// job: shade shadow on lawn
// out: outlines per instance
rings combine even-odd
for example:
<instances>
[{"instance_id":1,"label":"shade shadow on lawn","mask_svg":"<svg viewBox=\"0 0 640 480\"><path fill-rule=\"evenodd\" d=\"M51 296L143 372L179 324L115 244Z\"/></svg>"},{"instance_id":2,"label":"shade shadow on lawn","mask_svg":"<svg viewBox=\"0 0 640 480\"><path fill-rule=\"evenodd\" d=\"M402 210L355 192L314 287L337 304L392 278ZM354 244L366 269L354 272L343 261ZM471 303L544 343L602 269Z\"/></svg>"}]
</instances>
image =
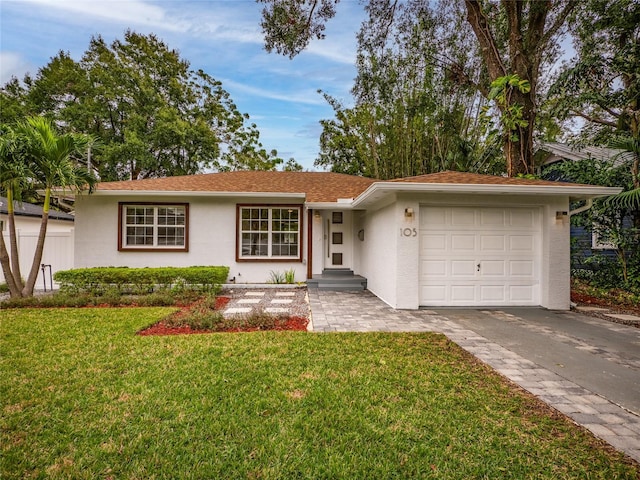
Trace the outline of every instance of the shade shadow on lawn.
<instances>
[{"instance_id":1,"label":"shade shadow on lawn","mask_svg":"<svg viewBox=\"0 0 640 480\"><path fill-rule=\"evenodd\" d=\"M106 309L12 310L4 312L1 320L0 395L2 399L0 478L22 478L400 478L638 478L637 466L529 395L518 390L439 334L312 334L300 332L267 332L159 337L140 337L134 333L171 312L170 308L141 308L137 309Z\"/></svg>"}]
</instances>

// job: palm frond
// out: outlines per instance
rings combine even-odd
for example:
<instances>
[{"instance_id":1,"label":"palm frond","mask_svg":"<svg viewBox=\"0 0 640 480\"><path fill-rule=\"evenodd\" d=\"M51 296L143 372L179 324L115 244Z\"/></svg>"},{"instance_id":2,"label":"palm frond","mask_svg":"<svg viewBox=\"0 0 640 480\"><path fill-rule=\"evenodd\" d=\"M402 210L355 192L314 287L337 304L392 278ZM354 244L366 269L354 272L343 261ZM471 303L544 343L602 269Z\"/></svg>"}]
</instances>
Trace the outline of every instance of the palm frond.
<instances>
[{"instance_id":1,"label":"palm frond","mask_svg":"<svg viewBox=\"0 0 640 480\"><path fill-rule=\"evenodd\" d=\"M631 210L640 210L640 187L632 190L626 191L616 195L607 198L606 203L616 207L625 208Z\"/></svg>"}]
</instances>

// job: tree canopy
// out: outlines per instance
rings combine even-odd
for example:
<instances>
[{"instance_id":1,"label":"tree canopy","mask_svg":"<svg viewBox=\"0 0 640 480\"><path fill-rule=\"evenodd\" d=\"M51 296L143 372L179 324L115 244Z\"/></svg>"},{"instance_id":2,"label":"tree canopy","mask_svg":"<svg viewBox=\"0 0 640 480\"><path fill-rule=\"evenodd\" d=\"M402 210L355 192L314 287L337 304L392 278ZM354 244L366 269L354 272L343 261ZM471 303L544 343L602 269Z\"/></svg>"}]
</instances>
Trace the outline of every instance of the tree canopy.
<instances>
[{"instance_id":1,"label":"tree canopy","mask_svg":"<svg viewBox=\"0 0 640 480\"><path fill-rule=\"evenodd\" d=\"M127 30L123 40L116 40L109 45L99 36L92 38L88 48L79 61L73 60L69 54L61 51L33 77L28 76L21 82L15 78L3 86L0 96L3 106L0 119L3 123L13 123L29 115L45 115L66 131L90 134L97 140L91 149L91 165L96 168L102 180L116 180L175 175L193 174L205 168L220 170L247 169L273 169L282 162L275 151L268 152L261 145L256 124L248 124L249 116L240 112L221 83L203 71L190 69L190 64L153 34L144 35Z\"/></svg>"},{"instance_id":2,"label":"tree canopy","mask_svg":"<svg viewBox=\"0 0 640 480\"><path fill-rule=\"evenodd\" d=\"M446 1L434 2L427 0L370 0L365 4L369 15L364 27L376 32L375 41L366 45L360 36L360 46L379 51L385 48L388 36L397 31L397 25L408 25L404 18L408 13L438 11L439 29L414 29L403 32L405 42L419 41L420 35L425 35L432 49L423 51L424 57L420 64L426 69L436 65L446 73L446 79L461 88L473 88L488 100L495 100L491 95L492 83L505 78L526 82L526 88L506 82L503 102L495 101L495 105L508 175L532 173L534 168L533 146L534 134L539 107L540 79L546 65L557 57L558 40L564 28L567 17L578 3L570 0L539 1L535 0L505 0L501 2L485 2L478 0L459 0L453 3ZM338 0L259 0L264 4L262 26L267 50L294 56L304 49L312 38L324 38L324 24L336 14ZM461 60L460 53L470 53L474 61Z\"/></svg>"}]
</instances>

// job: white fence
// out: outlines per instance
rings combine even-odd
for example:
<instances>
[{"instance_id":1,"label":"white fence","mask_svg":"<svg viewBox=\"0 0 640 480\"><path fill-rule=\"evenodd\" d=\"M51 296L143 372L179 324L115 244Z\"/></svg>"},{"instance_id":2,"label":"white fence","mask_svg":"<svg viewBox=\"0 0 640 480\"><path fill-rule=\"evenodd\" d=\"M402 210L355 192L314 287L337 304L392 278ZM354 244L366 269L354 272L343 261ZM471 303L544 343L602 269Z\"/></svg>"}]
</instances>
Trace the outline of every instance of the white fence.
<instances>
[{"instance_id":1,"label":"white fence","mask_svg":"<svg viewBox=\"0 0 640 480\"><path fill-rule=\"evenodd\" d=\"M55 231L47 232L41 264L50 265L52 274L60 270L65 270L73 268L74 260L74 233L72 228L70 231L61 232ZM30 271L37 242L38 232L33 231L25 232L17 231L20 266L22 276L26 279ZM51 282L49 274L49 267L45 268L45 276L39 265L39 272L35 287L38 290L44 289L45 283L48 291L51 287ZM9 237L7 232L4 233L5 241L9 250ZM4 276L0 268L0 282L4 282ZM55 288L59 287L54 280L53 286Z\"/></svg>"}]
</instances>

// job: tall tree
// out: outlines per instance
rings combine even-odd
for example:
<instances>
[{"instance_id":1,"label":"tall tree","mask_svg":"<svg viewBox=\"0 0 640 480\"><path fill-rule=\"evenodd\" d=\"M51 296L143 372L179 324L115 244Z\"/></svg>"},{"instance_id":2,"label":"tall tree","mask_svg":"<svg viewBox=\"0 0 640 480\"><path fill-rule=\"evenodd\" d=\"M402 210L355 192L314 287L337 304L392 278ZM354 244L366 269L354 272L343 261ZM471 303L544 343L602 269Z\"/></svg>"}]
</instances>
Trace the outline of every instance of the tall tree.
<instances>
[{"instance_id":1,"label":"tall tree","mask_svg":"<svg viewBox=\"0 0 640 480\"><path fill-rule=\"evenodd\" d=\"M551 89L552 113L562 119L580 119L583 126L579 140L593 144L603 144L621 148L627 151L627 158L634 157L630 164L634 189L640 189L640 80L640 3L633 0L589 0L580 3L572 21L575 57L564 65L561 73ZM636 222L640 229L640 213Z\"/></svg>"},{"instance_id":2,"label":"tall tree","mask_svg":"<svg viewBox=\"0 0 640 480\"><path fill-rule=\"evenodd\" d=\"M86 168L78 165L76 157L84 153L88 138L84 135L70 134L58 135L51 121L41 117L30 117L15 127L17 148L21 153L10 158L4 147L6 143L4 134L2 145L2 174L2 190L16 192L21 184L28 182L35 183L44 190L43 214L32 265L25 283L23 285L19 272L13 271L13 266L18 263L17 252L13 258L14 264L8 262L8 254L4 240L0 241L0 259L4 273L9 285L11 296L32 296L43 254L48 222L52 189L56 188L74 190L80 190L87 187L91 190L96 180ZM12 245L15 240L15 231L10 231Z\"/></svg>"},{"instance_id":3,"label":"tall tree","mask_svg":"<svg viewBox=\"0 0 640 480\"><path fill-rule=\"evenodd\" d=\"M363 24L358 35L357 75L353 90L356 106L348 109L325 93L325 97L335 111L335 119L322 121L321 150L316 165L329 166L335 171L359 174L383 179L417 175L446 169L484 171L492 168L481 155L482 129L478 121L479 108L485 102L473 88L458 86L438 55L445 50L461 65L474 61L467 53L469 49L469 37L458 36L455 42L441 40L449 34L443 28L452 15L446 10L433 10L429 4L417 3L396 6L389 11L389 2L370 2L366 7L370 17Z\"/></svg>"},{"instance_id":4,"label":"tall tree","mask_svg":"<svg viewBox=\"0 0 640 480\"><path fill-rule=\"evenodd\" d=\"M16 79L3 86L0 99L12 108L3 114L3 121L15 121L25 115L47 115L68 132L81 132L95 136L99 141L91 153L93 166L97 169L102 180L114 180L188 174L193 174L204 168L222 169L273 169L283 161L262 147L256 125L248 123L248 115L242 114L220 82L201 70L193 71L189 63L153 34L143 35L127 30L123 39L107 44L101 36L93 37L82 58L76 62L67 53L61 52L39 71L35 78L26 77L21 85Z\"/></svg>"},{"instance_id":5,"label":"tall tree","mask_svg":"<svg viewBox=\"0 0 640 480\"><path fill-rule=\"evenodd\" d=\"M570 0L503 0L499 3L476 0L457 0L457 14L465 18L467 28L471 29L475 36L478 56L482 61L482 67L488 81L484 83L478 82L476 72L467 70L452 58L440 58L447 61L452 78L460 84L472 86L488 98L490 93L489 84L501 78L515 75L530 85L528 89L513 89L509 93L510 102L508 106L499 103L495 106L504 114L506 109L517 106L521 122L514 131L505 132L503 138L504 150L509 176L533 171L533 140L538 108L539 82L544 62L554 58L558 37L570 12L576 7L577 2ZM258 0L265 5L262 24L267 50L274 50L292 57L304 49L312 38L324 38L324 23L335 15L335 7L328 0ZM382 16L377 23L384 33L395 19L394 13L401 4L429 4L429 0L369 0L370 11L381 12Z\"/></svg>"}]
</instances>

